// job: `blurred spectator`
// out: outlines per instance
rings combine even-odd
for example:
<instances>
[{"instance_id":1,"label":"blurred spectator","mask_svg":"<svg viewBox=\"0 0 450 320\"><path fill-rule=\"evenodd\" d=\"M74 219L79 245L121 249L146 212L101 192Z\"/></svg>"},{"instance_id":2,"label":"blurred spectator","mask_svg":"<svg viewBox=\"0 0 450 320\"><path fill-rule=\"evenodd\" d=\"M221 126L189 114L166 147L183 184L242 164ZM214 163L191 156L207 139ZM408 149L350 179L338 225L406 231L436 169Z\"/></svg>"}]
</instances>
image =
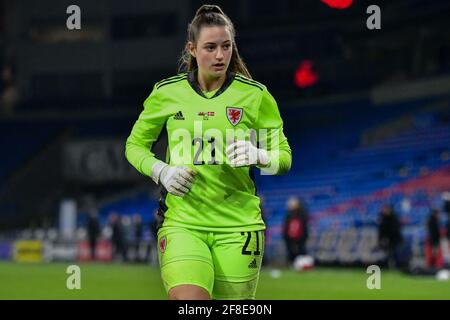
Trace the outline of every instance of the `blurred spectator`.
<instances>
[{"instance_id":1,"label":"blurred spectator","mask_svg":"<svg viewBox=\"0 0 450 320\"><path fill-rule=\"evenodd\" d=\"M135 257L135 261L139 262L140 261L141 261L139 254L141 245L143 238L143 230L142 219L140 214L135 214L133 217L134 240Z\"/></svg>"},{"instance_id":2,"label":"blurred spectator","mask_svg":"<svg viewBox=\"0 0 450 320\"><path fill-rule=\"evenodd\" d=\"M96 247L99 235L100 235L101 231L100 225L97 216L97 212L94 210L92 210L89 215L88 221L87 224L87 231L90 250L91 255L91 259L93 262L96 258Z\"/></svg>"},{"instance_id":3,"label":"blurred spectator","mask_svg":"<svg viewBox=\"0 0 450 320\"><path fill-rule=\"evenodd\" d=\"M447 218L448 218L447 222L446 233L447 238L450 242L450 192L444 192L442 195L442 199L444 202L443 207L443 211L447 213Z\"/></svg>"},{"instance_id":4,"label":"blurred spectator","mask_svg":"<svg viewBox=\"0 0 450 320\"><path fill-rule=\"evenodd\" d=\"M14 71L12 65L6 64L3 68L1 72L0 85L0 114L10 115L14 113L14 109L19 99L18 92L15 83L14 75Z\"/></svg>"},{"instance_id":5,"label":"blurred spectator","mask_svg":"<svg viewBox=\"0 0 450 320\"><path fill-rule=\"evenodd\" d=\"M380 214L380 218L378 234L378 242L380 249L386 253L386 263L390 268L399 266L398 255L397 251L402 242L401 227L400 223L391 205L384 205Z\"/></svg>"},{"instance_id":6,"label":"blurred spectator","mask_svg":"<svg viewBox=\"0 0 450 320\"><path fill-rule=\"evenodd\" d=\"M291 264L298 255L306 255L306 243L308 235L308 214L305 208L303 203L296 197L290 197L287 204L287 215L284 224L283 233L288 255L288 260Z\"/></svg>"},{"instance_id":7,"label":"blurred spectator","mask_svg":"<svg viewBox=\"0 0 450 320\"><path fill-rule=\"evenodd\" d=\"M127 254L125 244L125 239L122 224L117 213L114 212L110 214L109 219L112 231L113 258L114 259L118 258L117 257L117 256L121 256L122 260L125 261L127 260Z\"/></svg>"},{"instance_id":8,"label":"blurred spectator","mask_svg":"<svg viewBox=\"0 0 450 320\"><path fill-rule=\"evenodd\" d=\"M427 223L428 238L428 242L430 246L431 251L430 258L430 267L438 267L438 260L440 252L440 241L439 218L439 211L436 209L432 209L429 217Z\"/></svg>"},{"instance_id":9,"label":"blurred spectator","mask_svg":"<svg viewBox=\"0 0 450 320\"><path fill-rule=\"evenodd\" d=\"M123 238L123 260L126 261L128 260L128 256L129 252L128 251L130 244L132 244L133 230L130 216L124 214L121 218L121 223Z\"/></svg>"},{"instance_id":10,"label":"blurred spectator","mask_svg":"<svg viewBox=\"0 0 450 320\"><path fill-rule=\"evenodd\" d=\"M447 220L446 235L448 241L450 242L450 213L447 213ZM450 243L449 244L450 246Z\"/></svg>"}]
</instances>

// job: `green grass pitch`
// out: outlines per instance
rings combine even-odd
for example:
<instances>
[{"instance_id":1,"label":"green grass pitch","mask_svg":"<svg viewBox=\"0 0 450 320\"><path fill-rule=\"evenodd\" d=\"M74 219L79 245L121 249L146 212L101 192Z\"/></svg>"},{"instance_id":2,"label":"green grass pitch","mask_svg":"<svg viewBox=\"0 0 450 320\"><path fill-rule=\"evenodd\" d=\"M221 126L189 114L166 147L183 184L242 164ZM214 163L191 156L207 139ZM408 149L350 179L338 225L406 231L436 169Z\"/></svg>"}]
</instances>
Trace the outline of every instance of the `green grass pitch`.
<instances>
[{"instance_id":1,"label":"green grass pitch","mask_svg":"<svg viewBox=\"0 0 450 320\"><path fill-rule=\"evenodd\" d=\"M22 264L7 262L0 262L0 299L154 299L165 300L166 297L158 268L144 265L118 264L79 264L81 271L81 290L70 290L66 288L66 281L69 276L65 270L72 263L30 264ZM281 299L293 300L302 299L415 299L450 299L450 281L438 281L433 277L415 277L394 271L381 270L381 289L367 290L366 281L369 276L364 269L316 268L316 269L300 273L292 270L281 270L281 276L273 277L270 269L262 269L256 299L276 300Z\"/></svg>"}]
</instances>

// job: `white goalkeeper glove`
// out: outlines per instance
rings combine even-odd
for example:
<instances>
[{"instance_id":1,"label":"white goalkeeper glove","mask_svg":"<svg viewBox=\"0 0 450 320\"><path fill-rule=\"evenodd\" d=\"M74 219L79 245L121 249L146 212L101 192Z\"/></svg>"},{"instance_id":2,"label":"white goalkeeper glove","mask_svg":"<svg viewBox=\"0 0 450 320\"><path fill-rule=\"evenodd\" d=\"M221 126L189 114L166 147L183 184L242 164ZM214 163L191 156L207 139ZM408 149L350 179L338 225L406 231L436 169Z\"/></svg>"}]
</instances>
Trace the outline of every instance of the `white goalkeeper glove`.
<instances>
[{"instance_id":1,"label":"white goalkeeper glove","mask_svg":"<svg viewBox=\"0 0 450 320\"><path fill-rule=\"evenodd\" d=\"M267 151L263 149L259 149L255 146L249 141L238 141L231 144L226 150L226 155L230 161L230 165L234 167L238 167L254 165L261 167L266 167L270 164L270 159L269 155Z\"/></svg>"},{"instance_id":2,"label":"white goalkeeper glove","mask_svg":"<svg viewBox=\"0 0 450 320\"><path fill-rule=\"evenodd\" d=\"M161 161L156 163L155 163L152 169L152 179L158 184L162 184L168 192L176 196L182 197L189 192L192 186L196 172L192 169L187 167L181 166L171 166Z\"/></svg>"}]
</instances>

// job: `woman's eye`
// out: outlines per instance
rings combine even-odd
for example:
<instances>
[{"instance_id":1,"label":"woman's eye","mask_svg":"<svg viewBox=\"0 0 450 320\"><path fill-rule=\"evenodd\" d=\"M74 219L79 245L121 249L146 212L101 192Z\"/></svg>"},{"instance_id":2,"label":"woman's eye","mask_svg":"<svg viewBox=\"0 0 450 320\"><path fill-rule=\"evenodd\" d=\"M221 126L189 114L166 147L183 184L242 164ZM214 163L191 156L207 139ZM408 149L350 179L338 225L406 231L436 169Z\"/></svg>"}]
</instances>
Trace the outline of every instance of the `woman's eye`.
<instances>
[{"instance_id":1,"label":"woman's eye","mask_svg":"<svg viewBox=\"0 0 450 320\"><path fill-rule=\"evenodd\" d=\"M227 44L223 46L225 50L226 49L229 49L230 48L230 44Z\"/></svg>"},{"instance_id":2,"label":"woman's eye","mask_svg":"<svg viewBox=\"0 0 450 320\"><path fill-rule=\"evenodd\" d=\"M210 46L205 48L209 51L213 51L214 49L214 47Z\"/></svg>"}]
</instances>

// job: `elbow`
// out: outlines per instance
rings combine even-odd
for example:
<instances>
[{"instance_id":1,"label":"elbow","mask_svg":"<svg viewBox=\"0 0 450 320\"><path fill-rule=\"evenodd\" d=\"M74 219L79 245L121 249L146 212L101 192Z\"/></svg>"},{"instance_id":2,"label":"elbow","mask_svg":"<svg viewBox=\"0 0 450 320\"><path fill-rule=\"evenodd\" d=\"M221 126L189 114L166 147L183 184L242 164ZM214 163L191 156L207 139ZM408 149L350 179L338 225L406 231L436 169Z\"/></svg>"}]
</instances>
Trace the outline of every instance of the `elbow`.
<instances>
[{"instance_id":1,"label":"elbow","mask_svg":"<svg viewBox=\"0 0 450 320\"><path fill-rule=\"evenodd\" d=\"M131 154L132 144L128 139L125 144L125 157L127 160L127 161L131 163L130 158Z\"/></svg>"},{"instance_id":2,"label":"elbow","mask_svg":"<svg viewBox=\"0 0 450 320\"><path fill-rule=\"evenodd\" d=\"M285 164L280 166L279 175L283 175L288 173L290 171L291 167L291 163L289 160L289 162Z\"/></svg>"},{"instance_id":3,"label":"elbow","mask_svg":"<svg viewBox=\"0 0 450 320\"><path fill-rule=\"evenodd\" d=\"M281 158L276 160L271 162L271 163L268 167L262 168L261 169L264 173L262 174L269 175L283 175L290 171L291 167L291 159L281 159Z\"/></svg>"},{"instance_id":4,"label":"elbow","mask_svg":"<svg viewBox=\"0 0 450 320\"><path fill-rule=\"evenodd\" d=\"M282 175L286 174L290 171L291 165L291 163L280 163L278 167L278 169L275 173L275 175Z\"/></svg>"},{"instance_id":5,"label":"elbow","mask_svg":"<svg viewBox=\"0 0 450 320\"><path fill-rule=\"evenodd\" d=\"M289 172L291 168L292 164L292 155L290 150L288 150L283 152L284 154L280 156L280 159L277 172L276 174L279 175L283 175Z\"/></svg>"}]
</instances>

